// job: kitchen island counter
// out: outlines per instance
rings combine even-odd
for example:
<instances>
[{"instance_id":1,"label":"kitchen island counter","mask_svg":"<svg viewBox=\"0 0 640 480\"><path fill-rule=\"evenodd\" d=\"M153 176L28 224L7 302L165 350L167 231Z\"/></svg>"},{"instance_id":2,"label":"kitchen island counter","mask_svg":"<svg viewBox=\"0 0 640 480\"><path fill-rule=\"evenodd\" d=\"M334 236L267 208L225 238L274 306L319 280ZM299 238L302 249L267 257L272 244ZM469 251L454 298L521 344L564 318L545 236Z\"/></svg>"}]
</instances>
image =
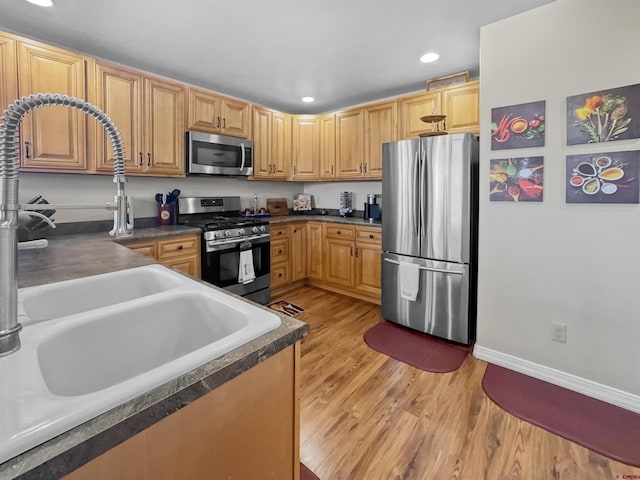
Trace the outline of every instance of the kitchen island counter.
<instances>
[{"instance_id":1,"label":"kitchen island counter","mask_svg":"<svg viewBox=\"0 0 640 480\"><path fill-rule=\"evenodd\" d=\"M81 466L222 385L270 357L301 340L309 331L308 325L285 315L279 315L281 319L280 327L232 351L100 415L1 464L0 479L44 479L51 480L61 478ZM156 263L153 259L145 257L119 244L188 233L200 230L187 227L176 226L136 230L133 236L115 239L105 233L62 236L51 239L47 248L19 251L19 287L31 286L99 274Z\"/></svg>"}]
</instances>

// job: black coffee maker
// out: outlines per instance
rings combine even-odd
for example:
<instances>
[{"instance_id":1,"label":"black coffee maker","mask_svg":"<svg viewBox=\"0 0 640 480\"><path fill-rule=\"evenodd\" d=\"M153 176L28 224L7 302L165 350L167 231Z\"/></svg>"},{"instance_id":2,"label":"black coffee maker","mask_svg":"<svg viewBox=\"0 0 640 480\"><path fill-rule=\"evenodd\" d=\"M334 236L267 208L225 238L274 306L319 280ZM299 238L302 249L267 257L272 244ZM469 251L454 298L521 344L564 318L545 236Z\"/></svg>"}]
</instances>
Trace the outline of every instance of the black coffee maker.
<instances>
[{"instance_id":1,"label":"black coffee maker","mask_svg":"<svg viewBox=\"0 0 640 480\"><path fill-rule=\"evenodd\" d=\"M381 210L381 194L367 194L367 201L364 205L364 218L369 220L370 222L377 221L381 220L382 211Z\"/></svg>"}]
</instances>

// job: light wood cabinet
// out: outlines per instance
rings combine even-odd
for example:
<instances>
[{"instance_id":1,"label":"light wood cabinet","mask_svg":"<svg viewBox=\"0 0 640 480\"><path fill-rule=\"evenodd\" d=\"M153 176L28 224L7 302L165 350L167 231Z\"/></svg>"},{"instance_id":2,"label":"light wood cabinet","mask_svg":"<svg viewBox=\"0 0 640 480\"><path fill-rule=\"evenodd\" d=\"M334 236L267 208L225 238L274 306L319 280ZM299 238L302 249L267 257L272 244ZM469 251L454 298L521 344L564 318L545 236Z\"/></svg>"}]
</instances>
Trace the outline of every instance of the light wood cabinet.
<instances>
[{"instance_id":1,"label":"light wood cabinet","mask_svg":"<svg viewBox=\"0 0 640 480\"><path fill-rule=\"evenodd\" d=\"M355 265L356 271L354 288L361 293L379 298L381 294L381 273L382 251L382 240L381 229L377 228L366 228L358 227L355 248L355 252L356 260Z\"/></svg>"},{"instance_id":2,"label":"light wood cabinet","mask_svg":"<svg viewBox=\"0 0 640 480\"><path fill-rule=\"evenodd\" d=\"M189 88L188 96L187 129L245 138L251 138L251 105L246 102L226 97L204 90L193 88Z\"/></svg>"},{"instance_id":3,"label":"light wood cabinet","mask_svg":"<svg viewBox=\"0 0 640 480\"><path fill-rule=\"evenodd\" d=\"M290 227L287 223L283 225L272 225L270 228L271 239L270 246L270 252L271 260L270 264L271 270L270 275L271 285L271 289L275 291L290 284L291 280L290 253Z\"/></svg>"},{"instance_id":4,"label":"light wood cabinet","mask_svg":"<svg viewBox=\"0 0 640 480\"><path fill-rule=\"evenodd\" d=\"M188 235L172 236L169 238L149 241L135 242L123 242L122 244L132 250L157 260L161 263L167 266L183 272L196 278L201 278L200 243L200 234L190 234Z\"/></svg>"},{"instance_id":5,"label":"light wood cabinet","mask_svg":"<svg viewBox=\"0 0 640 480\"><path fill-rule=\"evenodd\" d=\"M307 232L306 257L307 259L307 277L312 280L323 281L324 244L324 236L323 223L317 222L308 222L306 226Z\"/></svg>"},{"instance_id":6,"label":"light wood cabinet","mask_svg":"<svg viewBox=\"0 0 640 480\"><path fill-rule=\"evenodd\" d=\"M292 118L293 125L292 142L292 159L291 180L301 181L308 180L315 180L319 179L320 148L320 119L318 116L304 115L294 115Z\"/></svg>"},{"instance_id":7,"label":"light wood cabinet","mask_svg":"<svg viewBox=\"0 0 640 480\"><path fill-rule=\"evenodd\" d=\"M320 167L319 171L320 175L320 180L331 180L335 179L335 114L328 114L320 117Z\"/></svg>"},{"instance_id":8,"label":"light wood cabinet","mask_svg":"<svg viewBox=\"0 0 640 480\"><path fill-rule=\"evenodd\" d=\"M400 139L417 138L422 133L432 131L432 124L420 121L421 117L433 114L442 114L446 116L445 120L440 124L440 128L450 133L458 133L467 132L479 134L479 80L471 82L398 99L398 104L400 119Z\"/></svg>"},{"instance_id":9,"label":"light wood cabinet","mask_svg":"<svg viewBox=\"0 0 640 480\"><path fill-rule=\"evenodd\" d=\"M76 109L56 106L35 110L23 118L21 125L21 169L39 171L70 171L85 172L89 167L86 152L86 114ZM80 55L31 41L18 41L17 49L18 63L18 93L20 97L36 93L57 93L84 99L86 95L85 78L85 59Z\"/></svg>"},{"instance_id":10,"label":"light wood cabinet","mask_svg":"<svg viewBox=\"0 0 640 480\"><path fill-rule=\"evenodd\" d=\"M364 115L364 176L368 178L382 178L382 144L388 142L392 142L397 140L397 103L395 100L368 106L363 109Z\"/></svg>"},{"instance_id":11,"label":"light wood cabinet","mask_svg":"<svg viewBox=\"0 0 640 480\"><path fill-rule=\"evenodd\" d=\"M17 41L13 38L0 32L0 111L3 111L18 98L18 80L16 62L16 55Z\"/></svg>"},{"instance_id":12,"label":"light wood cabinet","mask_svg":"<svg viewBox=\"0 0 640 480\"><path fill-rule=\"evenodd\" d=\"M89 70L89 81L93 88L89 92L89 101L105 112L114 121L120 132L124 144L126 173L130 175L173 176L184 176L184 104L185 90L182 85L143 75L136 72L96 62L91 64ZM113 159L111 145L103 129L95 122L91 122L89 132L89 150L93 153L96 172L113 173Z\"/></svg>"},{"instance_id":13,"label":"light wood cabinet","mask_svg":"<svg viewBox=\"0 0 640 480\"><path fill-rule=\"evenodd\" d=\"M291 277L291 282L296 282L307 277L307 260L306 255L307 231L304 222L291 223L290 238L291 250L290 255Z\"/></svg>"},{"instance_id":14,"label":"light wood cabinet","mask_svg":"<svg viewBox=\"0 0 640 480\"><path fill-rule=\"evenodd\" d=\"M355 246L353 240L355 237L355 228L337 224L327 224L325 231L325 248L324 281L329 285L347 288L353 288L355 276Z\"/></svg>"},{"instance_id":15,"label":"light wood cabinet","mask_svg":"<svg viewBox=\"0 0 640 480\"><path fill-rule=\"evenodd\" d=\"M335 156L336 160L336 179L348 179L361 178L364 174L364 115L362 109L356 109L336 114L336 152Z\"/></svg>"},{"instance_id":16,"label":"light wood cabinet","mask_svg":"<svg viewBox=\"0 0 640 480\"><path fill-rule=\"evenodd\" d=\"M400 118L400 139L417 138L420 134L432 130L431 123L427 124L419 119L424 116L441 113L441 95L439 91L434 91L402 98L398 100L398 106Z\"/></svg>"},{"instance_id":17,"label":"light wood cabinet","mask_svg":"<svg viewBox=\"0 0 640 480\"><path fill-rule=\"evenodd\" d=\"M443 113L447 116L444 122L445 130L451 133L469 132L479 135L480 131L479 106L479 81L476 80L462 85L447 88L442 90L442 103Z\"/></svg>"},{"instance_id":18,"label":"light wood cabinet","mask_svg":"<svg viewBox=\"0 0 640 480\"><path fill-rule=\"evenodd\" d=\"M299 400L300 346L299 342L279 352L116 446L64 477L64 480L103 480L212 479L255 479L270 478L284 480L299 480Z\"/></svg>"},{"instance_id":19,"label":"light wood cabinet","mask_svg":"<svg viewBox=\"0 0 640 480\"><path fill-rule=\"evenodd\" d=\"M254 178L286 180L291 162L291 120L290 115L256 106L253 110L253 127L254 137L253 141L254 171Z\"/></svg>"}]
</instances>

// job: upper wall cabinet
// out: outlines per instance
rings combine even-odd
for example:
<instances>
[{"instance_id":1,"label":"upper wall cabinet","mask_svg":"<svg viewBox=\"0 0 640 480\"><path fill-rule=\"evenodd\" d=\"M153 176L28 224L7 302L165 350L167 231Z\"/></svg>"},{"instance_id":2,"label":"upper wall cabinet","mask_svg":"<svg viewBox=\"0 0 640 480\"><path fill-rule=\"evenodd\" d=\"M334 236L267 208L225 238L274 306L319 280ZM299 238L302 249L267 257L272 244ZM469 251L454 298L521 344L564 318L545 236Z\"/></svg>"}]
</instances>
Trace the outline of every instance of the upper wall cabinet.
<instances>
[{"instance_id":1,"label":"upper wall cabinet","mask_svg":"<svg viewBox=\"0 0 640 480\"><path fill-rule=\"evenodd\" d=\"M397 102L395 100L363 107L364 117L364 176L368 178L382 178L382 144L388 142L392 142L397 140Z\"/></svg>"},{"instance_id":2,"label":"upper wall cabinet","mask_svg":"<svg viewBox=\"0 0 640 480\"><path fill-rule=\"evenodd\" d=\"M290 115L260 107L254 106L253 111L253 138L254 178L278 180L286 180L291 162L291 120Z\"/></svg>"},{"instance_id":3,"label":"upper wall cabinet","mask_svg":"<svg viewBox=\"0 0 640 480\"><path fill-rule=\"evenodd\" d=\"M468 83L398 99L398 105L400 113L400 139L417 138L420 134L432 131L432 124L421 121L421 117L434 114L442 114L446 116L445 120L441 123L441 128L449 133L471 132L479 135L479 81L473 81Z\"/></svg>"},{"instance_id":4,"label":"upper wall cabinet","mask_svg":"<svg viewBox=\"0 0 640 480\"><path fill-rule=\"evenodd\" d=\"M320 180L331 180L335 179L335 151L336 147L335 138L335 114L328 114L320 117Z\"/></svg>"},{"instance_id":5,"label":"upper wall cabinet","mask_svg":"<svg viewBox=\"0 0 640 480\"><path fill-rule=\"evenodd\" d=\"M185 90L182 85L147 76L131 71L99 63L93 63L89 69L89 81L92 86L89 93L89 101L105 112L114 122L121 134L125 152L125 161L127 174L160 176L183 176L185 171L184 148L184 120ZM96 171L108 173L113 172L113 158L110 144L102 128L96 122L91 122L89 132L89 146L95 157Z\"/></svg>"},{"instance_id":6,"label":"upper wall cabinet","mask_svg":"<svg viewBox=\"0 0 640 480\"><path fill-rule=\"evenodd\" d=\"M188 112L187 116L188 120L187 129L191 129L206 132L245 138L251 138L251 104L222 96L201 89L189 88Z\"/></svg>"},{"instance_id":7,"label":"upper wall cabinet","mask_svg":"<svg viewBox=\"0 0 640 480\"><path fill-rule=\"evenodd\" d=\"M0 112L4 111L6 108L18 98L18 86L16 62L16 50L17 40L5 35L0 32Z\"/></svg>"},{"instance_id":8,"label":"upper wall cabinet","mask_svg":"<svg viewBox=\"0 0 640 480\"><path fill-rule=\"evenodd\" d=\"M292 157L291 180L302 181L319 179L320 149L320 116L310 115L294 115L292 118L293 125L292 142Z\"/></svg>"},{"instance_id":9,"label":"upper wall cabinet","mask_svg":"<svg viewBox=\"0 0 640 480\"><path fill-rule=\"evenodd\" d=\"M23 118L21 125L21 169L39 171L86 171L89 166L85 149L87 115L73 108L55 106L36 110ZM56 93L84 99L86 94L85 81L85 58L70 52L29 41L17 41L18 64L18 93L20 97L36 93Z\"/></svg>"},{"instance_id":10,"label":"upper wall cabinet","mask_svg":"<svg viewBox=\"0 0 640 480\"><path fill-rule=\"evenodd\" d=\"M336 114L336 179L352 179L364 176L364 115L362 109L355 109Z\"/></svg>"}]
</instances>

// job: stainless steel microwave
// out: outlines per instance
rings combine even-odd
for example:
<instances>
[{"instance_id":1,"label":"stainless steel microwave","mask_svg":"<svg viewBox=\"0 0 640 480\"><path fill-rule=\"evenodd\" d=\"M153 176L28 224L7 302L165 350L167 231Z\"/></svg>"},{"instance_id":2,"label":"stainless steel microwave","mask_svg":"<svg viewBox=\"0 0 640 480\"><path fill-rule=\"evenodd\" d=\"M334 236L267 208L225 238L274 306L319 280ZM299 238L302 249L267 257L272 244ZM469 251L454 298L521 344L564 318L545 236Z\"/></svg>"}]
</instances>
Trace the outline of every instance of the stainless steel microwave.
<instances>
[{"instance_id":1,"label":"stainless steel microwave","mask_svg":"<svg viewBox=\"0 0 640 480\"><path fill-rule=\"evenodd\" d=\"M249 176L253 174L253 142L249 140L193 131L187 131L186 136L187 164L187 174L200 175L214 175Z\"/></svg>"}]
</instances>

